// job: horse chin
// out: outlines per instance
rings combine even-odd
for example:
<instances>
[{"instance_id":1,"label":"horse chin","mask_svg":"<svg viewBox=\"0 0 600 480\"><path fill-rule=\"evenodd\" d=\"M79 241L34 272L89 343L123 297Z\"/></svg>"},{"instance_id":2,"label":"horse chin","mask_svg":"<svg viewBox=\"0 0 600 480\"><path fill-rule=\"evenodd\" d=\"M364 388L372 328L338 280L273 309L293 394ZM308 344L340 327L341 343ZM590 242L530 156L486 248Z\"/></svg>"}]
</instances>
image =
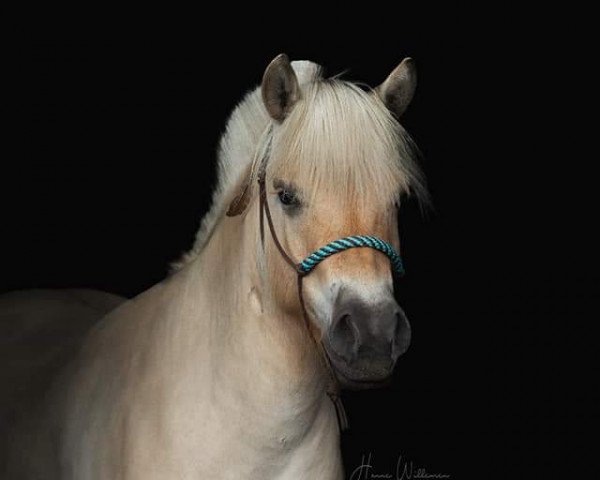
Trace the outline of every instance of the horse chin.
<instances>
[{"instance_id":1,"label":"horse chin","mask_svg":"<svg viewBox=\"0 0 600 480\"><path fill-rule=\"evenodd\" d=\"M363 390L380 388L388 386L391 384L391 376L381 379L371 380L359 379L355 379L348 377L337 369L336 369L335 373L341 388L348 390Z\"/></svg>"}]
</instances>

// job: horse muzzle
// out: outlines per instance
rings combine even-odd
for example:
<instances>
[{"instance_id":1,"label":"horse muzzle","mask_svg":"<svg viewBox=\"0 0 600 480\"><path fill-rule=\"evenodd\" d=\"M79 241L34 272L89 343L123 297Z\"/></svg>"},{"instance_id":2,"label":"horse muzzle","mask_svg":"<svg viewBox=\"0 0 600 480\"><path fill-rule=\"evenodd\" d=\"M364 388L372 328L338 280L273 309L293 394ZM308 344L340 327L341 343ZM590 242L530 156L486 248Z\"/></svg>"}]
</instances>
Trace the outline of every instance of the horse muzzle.
<instances>
[{"instance_id":1,"label":"horse muzzle","mask_svg":"<svg viewBox=\"0 0 600 480\"><path fill-rule=\"evenodd\" d=\"M342 289L336 298L333 310L331 325L324 340L324 345L341 386L350 389L362 389L371 388L387 384L398 358L407 350L410 343L411 331L409 323L402 309L390 295L376 302L369 302L357 295Z\"/></svg>"}]
</instances>

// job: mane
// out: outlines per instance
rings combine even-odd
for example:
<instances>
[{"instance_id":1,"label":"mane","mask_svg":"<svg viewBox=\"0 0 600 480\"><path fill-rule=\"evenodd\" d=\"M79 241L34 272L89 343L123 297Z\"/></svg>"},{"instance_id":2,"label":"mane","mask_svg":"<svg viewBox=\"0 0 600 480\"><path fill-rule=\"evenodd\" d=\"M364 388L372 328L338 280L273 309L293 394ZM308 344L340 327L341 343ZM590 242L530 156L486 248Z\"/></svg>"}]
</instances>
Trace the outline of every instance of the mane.
<instances>
[{"instance_id":1,"label":"mane","mask_svg":"<svg viewBox=\"0 0 600 480\"><path fill-rule=\"evenodd\" d=\"M339 198L358 206L374 201L387 203L399 200L402 194L413 194L425 204L428 197L423 177L414 159L418 151L407 133L391 114L376 94L362 89L356 84L336 78L323 79L319 65L306 61L296 61L292 63L302 91L302 97L282 126L274 133L268 169L271 175L299 179L314 192L325 187ZM235 190L265 139L265 133L271 121L262 100L259 86L246 95L230 116L218 150L218 183L213 193L212 206L203 219L192 249L171 266L176 270L193 260L202 251L217 223L224 215Z\"/></svg>"},{"instance_id":2,"label":"mane","mask_svg":"<svg viewBox=\"0 0 600 480\"><path fill-rule=\"evenodd\" d=\"M330 79L320 79L305 86L302 99L294 108L281 129L274 137L268 169L271 176L294 179L302 185L310 185L310 193L314 195L325 189L335 198L338 204L360 208L368 205L397 203L402 195L413 193L421 200L427 201L427 194L422 175L414 160L417 150L407 133L373 92L364 90L355 84L335 77Z\"/></svg>"}]
</instances>

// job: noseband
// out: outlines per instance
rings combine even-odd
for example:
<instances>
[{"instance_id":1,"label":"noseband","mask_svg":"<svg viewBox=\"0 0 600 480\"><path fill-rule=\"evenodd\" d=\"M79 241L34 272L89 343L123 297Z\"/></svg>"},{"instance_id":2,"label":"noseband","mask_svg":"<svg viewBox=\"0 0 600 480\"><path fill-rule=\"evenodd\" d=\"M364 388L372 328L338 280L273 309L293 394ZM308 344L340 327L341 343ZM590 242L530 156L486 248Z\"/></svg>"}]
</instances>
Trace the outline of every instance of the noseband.
<instances>
[{"instance_id":1,"label":"noseband","mask_svg":"<svg viewBox=\"0 0 600 480\"><path fill-rule=\"evenodd\" d=\"M389 243L377 237L360 235L345 237L331 242L310 254L300 262L295 262L285 250L279 240L274 227L266 192L266 167L270 151L271 139L271 127L268 127L267 133L268 137L267 146L259 163L258 173L259 195L259 216L261 241L264 247L264 217L266 216L270 232L276 247L285 261L295 270L297 277L298 295L302 310L305 325L310 337L316 345L330 378L329 386L327 392L335 407L339 427L342 432L348 428L348 420L340 396L340 388L332 366L331 361L322 341L316 339L311 331L309 318L303 295L303 278L314 270L325 259L335 254L354 248L371 248L381 252L389 258L393 271L396 275L401 276L405 273L401 258Z\"/></svg>"},{"instance_id":2,"label":"noseband","mask_svg":"<svg viewBox=\"0 0 600 480\"><path fill-rule=\"evenodd\" d=\"M306 257L299 263L294 262L284 249L277 236L274 227L266 195L265 174L264 169L259 175L258 181L259 185L260 205L260 224L261 240L264 245L264 224L263 217L266 213L269 228L275 244L280 253L284 259L297 273L299 278L301 278L312 272L320 262L335 254L354 248L366 247L375 249L385 254L390 260L394 272L399 276L403 276L405 272L401 258L389 243L377 237L360 235L345 237L331 242L315 251Z\"/></svg>"}]
</instances>

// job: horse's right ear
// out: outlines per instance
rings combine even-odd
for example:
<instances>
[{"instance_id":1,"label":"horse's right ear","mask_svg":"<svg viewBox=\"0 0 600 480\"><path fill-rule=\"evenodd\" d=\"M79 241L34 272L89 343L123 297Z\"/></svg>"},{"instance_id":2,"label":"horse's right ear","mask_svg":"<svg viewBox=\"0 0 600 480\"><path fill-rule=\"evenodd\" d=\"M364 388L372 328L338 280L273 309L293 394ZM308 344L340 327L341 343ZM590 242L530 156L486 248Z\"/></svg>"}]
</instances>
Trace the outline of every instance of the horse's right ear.
<instances>
[{"instance_id":1,"label":"horse's right ear","mask_svg":"<svg viewBox=\"0 0 600 480\"><path fill-rule=\"evenodd\" d=\"M288 57L284 54L280 54L272 60L266 69L263 76L261 89L263 101L268 112L273 119L279 122L283 121L291 111L294 105L300 97L300 89L297 77L289 61Z\"/></svg>"}]
</instances>

